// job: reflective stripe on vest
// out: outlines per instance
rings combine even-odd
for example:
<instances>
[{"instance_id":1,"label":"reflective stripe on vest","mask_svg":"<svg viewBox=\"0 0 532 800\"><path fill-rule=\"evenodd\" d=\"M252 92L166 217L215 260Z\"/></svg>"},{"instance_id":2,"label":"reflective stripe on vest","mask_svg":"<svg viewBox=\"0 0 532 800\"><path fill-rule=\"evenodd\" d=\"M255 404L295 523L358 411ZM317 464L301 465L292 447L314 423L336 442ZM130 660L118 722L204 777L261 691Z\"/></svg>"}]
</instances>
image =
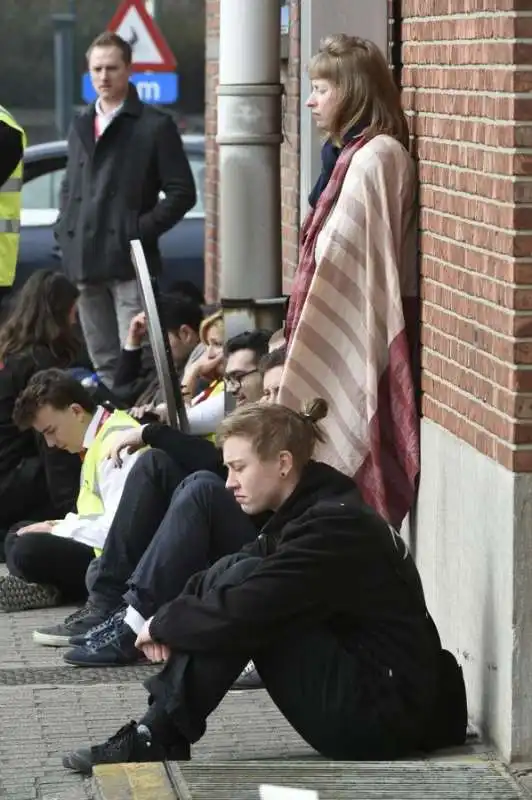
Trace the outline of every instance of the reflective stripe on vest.
<instances>
[{"instance_id":1,"label":"reflective stripe on vest","mask_svg":"<svg viewBox=\"0 0 532 800\"><path fill-rule=\"evenodd\" d=\"M9 287L14 283L19 244L21 203L21 192L23 180L23 159L21 159L9 177L0 188L0 287ZM0 106L0 122L20 132L24 150L26 146L26 137L24 129L18 124L14 118L4 107Z\"/></svg>"},{"instance_id":2,"label":"reflective stripe on vest","mask_svg":"<svg viewBox=\"0 0 532 800\"><path fill-rule=\"evenodd\" d=\"M6 181L0 188L0 193L5 193L20 192L22 188L23 182L22 177L9 177Z\"/></svg>"},{"instance_id":3,"label":"reflective stripe on vest","mask_svg":"<svg viewBox=\"0 0 532 800\"><path fill-rule=\"evenodd\" d=\"M108 455L108 447L105 442L111 434L139 427L139 422L123 411L117 410L110 415L100 429L85 455L82 466L80 480L80 489L77 501L77 512L79 517L88 521L96 519L104 514L105 509L98 478L98 468L101 463ZM101 548L94 548L96 556L101 554Z\"/></svg>"}]
</instances>

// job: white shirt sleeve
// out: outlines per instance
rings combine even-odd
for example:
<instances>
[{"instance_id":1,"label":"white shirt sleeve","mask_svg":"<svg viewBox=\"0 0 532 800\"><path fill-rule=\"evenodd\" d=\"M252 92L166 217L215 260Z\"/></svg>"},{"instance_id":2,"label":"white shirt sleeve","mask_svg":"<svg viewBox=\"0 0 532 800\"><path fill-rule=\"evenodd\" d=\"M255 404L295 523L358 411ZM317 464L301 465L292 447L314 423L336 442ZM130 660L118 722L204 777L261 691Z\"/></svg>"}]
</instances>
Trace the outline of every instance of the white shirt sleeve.
<instances>
[{"instance_id":1,"label":"white shirt sleeve","mask_svg":"<svg viewBox=\"0 0 532 800\"><path fill-rule=\"evenodd\" d=\"M123 454L122 467L115 467L110 459L104 459L98 466L98 479L105 512L95 519L83 520L76 514L70 513L53 527L52 534L66 538L69 538L92 547L103 548L110 527L119 504L128 474L142 451L132 454Z\"/></svg>"},{"instance_id":2,"label":"white shirt sleeve","mask_svg":"<svg viewBox=\"0 0 532 800\"><path fill-rule=\"evenodd\" d=\"M214 433L223 419L225 412L225 396L223 391L209 397L197 405L187 409L187 415L191 433L199 436L203 436Z\"/></svg>"}]
</instances>

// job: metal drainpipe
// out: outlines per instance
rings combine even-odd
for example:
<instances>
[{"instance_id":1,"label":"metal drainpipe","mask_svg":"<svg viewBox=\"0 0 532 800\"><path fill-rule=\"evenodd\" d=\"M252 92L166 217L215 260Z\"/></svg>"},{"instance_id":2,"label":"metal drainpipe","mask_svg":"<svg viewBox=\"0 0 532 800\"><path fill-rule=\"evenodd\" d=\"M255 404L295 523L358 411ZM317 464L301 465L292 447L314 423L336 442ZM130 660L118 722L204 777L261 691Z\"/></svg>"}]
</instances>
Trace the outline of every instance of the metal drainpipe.
<instances>
[{"instance_id":1,"label":"metal drainpipe","mask_svg":"<svg viewBox=\"0 0 532 800\"><path fill-rule=\"evenodd\" d=\"M282 141L280 63L280 0L220 0L220 43L218 99L219 191L219 232L221 267L220 286L226 324L226 337L257 324L256 301L267 300L260 315L262 324L268 321L272 327L279 325L279 304L271 303L271 299L280 296L282 286L280 147Z\"/></svg>"}]
</instances>

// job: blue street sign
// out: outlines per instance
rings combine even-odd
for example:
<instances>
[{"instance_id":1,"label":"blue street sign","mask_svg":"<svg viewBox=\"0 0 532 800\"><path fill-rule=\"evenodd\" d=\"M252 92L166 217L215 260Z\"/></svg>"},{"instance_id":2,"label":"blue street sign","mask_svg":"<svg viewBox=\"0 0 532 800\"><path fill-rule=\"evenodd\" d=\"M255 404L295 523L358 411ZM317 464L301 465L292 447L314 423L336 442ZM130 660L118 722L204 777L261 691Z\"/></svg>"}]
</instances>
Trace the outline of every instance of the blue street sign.
<instances>
[{"instance_id":1,"label":"blue street sign","mask_svg":"<svg viewBox=\"0 0 532 800\"><path fill-rule=\"evenodd\" d=\"M179 97L179 75L173 72L163 73L138 73L132 74L130 80L136 87L142 102L153 104L170 104L176 102ZM82 97L85 103L93 102L97 96L91 82L89 73L85 73L82 78Z\"/></svg>"}]
</instances>

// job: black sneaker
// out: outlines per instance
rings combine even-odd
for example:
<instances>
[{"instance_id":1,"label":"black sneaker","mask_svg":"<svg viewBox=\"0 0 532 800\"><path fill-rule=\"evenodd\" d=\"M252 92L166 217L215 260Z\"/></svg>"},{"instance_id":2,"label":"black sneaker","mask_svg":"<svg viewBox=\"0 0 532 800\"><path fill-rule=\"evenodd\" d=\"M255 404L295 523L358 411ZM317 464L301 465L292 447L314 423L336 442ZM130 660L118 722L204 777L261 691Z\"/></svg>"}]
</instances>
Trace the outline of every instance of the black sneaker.
<instances>
[{"instance_id":1,"label":"black sneaker","mask_svg":"<svg viewBox=\"0 0 532 800\"><path fill-rule=\"evenodd\" d=\"M61 598L59 590L53 586L29 583L12 574L0 578L0 610L8 612L31 610L60 606Z\"/></svg>"},{"instance_id":2,"label":"black sneaker","mask_svg":"<svg viewBox=\"0 0 532 800\"><path fill-rule=\"evenodd\" d=\"M99 667L132 665L146 660L142 652L135 647L136 635L124 621L125 610L121 610L107 620L105 625L87 639L85 643L70 650L64 656L64 661L70 665L82 667Z\"/></svg>"},{"instance_id":3,"label":"black sneaker","mask_svg":"<svg viewBox=\"0 0 532 800\"><path fill-rule=\"evenodd\" d=\"M63 647L69 645L72 637L85 633L101 623L108 617L109 612L98 607L89 601L85 605L65 618L63 622L55 626L38 629L33 633L33 639L36 643L47 646Z\"/></svg>"},{"instance_id":4,"label":"black sneaker","mask_svg":"<svg viewBox=\"0 0 532 800\"><path fill-rule=\"evenodd\" d=\"M95 638L105 629L107 629L114 624L113 620L114 616L117 612L116 611L109 614L106 618L84 633L70 637L69 644L75 647L88 645L89 641Z\"/></svg>"},{"instance_id":5,"label":"black sneaker","mask_svg":"<svg viewBox=\"0 0 532 800\"><path fill-rule=\"evenodd\" d=\"M255 667L253 661L250 661L233 684L231 691L238 691L262 689L265 688L262 680Z\"/></svg>"},{"instance_id":6,"label":"black sneaker","mask_svg":"<svg viewBox=\"0 0 532 800\"><path fill-rule=\"evenodd\" d=\"M133 721L123 727L103 744L71 752L64 756L62 762L65 768L84 775L91 775L93 766L101 764L154 762L169 761L190 761L190 745L183 739L178 743L167 747L153 741L150 737L149 730L142 725L138 730L136 722ZM147 730L145 735L141 729Z\"/></svg>"}]
</instances>

